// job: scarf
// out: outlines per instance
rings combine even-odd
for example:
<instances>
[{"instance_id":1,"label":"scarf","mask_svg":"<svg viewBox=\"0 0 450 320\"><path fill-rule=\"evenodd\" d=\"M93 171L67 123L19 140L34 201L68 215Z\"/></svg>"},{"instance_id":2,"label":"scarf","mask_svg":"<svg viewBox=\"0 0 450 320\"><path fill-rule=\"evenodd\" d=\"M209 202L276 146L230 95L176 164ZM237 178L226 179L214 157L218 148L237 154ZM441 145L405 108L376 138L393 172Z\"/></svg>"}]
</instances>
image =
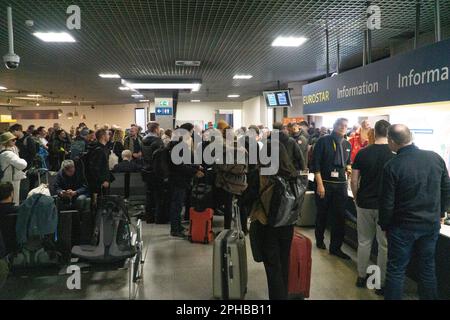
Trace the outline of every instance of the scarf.
<instances>
[{"instance_id":1,"label":"scarf","mask_svg":"<svg viewBox=\"0 0 450 320\"><path fill-rule=\"evenodd\" d=\"M333 165L338 168L345 168L346 164L345 164L343 148L343 144L344 138L340 136L334 132L332 132L331 136L333 139L335 147L335 154L334 158Z\"/></svg>"}]
</instances>

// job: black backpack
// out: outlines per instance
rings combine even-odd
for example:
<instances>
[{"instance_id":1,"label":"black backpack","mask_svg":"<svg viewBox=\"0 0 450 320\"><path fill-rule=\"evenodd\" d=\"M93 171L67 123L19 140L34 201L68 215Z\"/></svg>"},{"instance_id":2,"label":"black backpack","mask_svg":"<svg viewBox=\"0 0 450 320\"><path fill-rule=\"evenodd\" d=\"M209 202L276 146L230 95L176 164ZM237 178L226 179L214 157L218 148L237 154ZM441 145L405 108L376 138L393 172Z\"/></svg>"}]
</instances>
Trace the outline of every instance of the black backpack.
<instances>
[{"instance_id":1,"label":"black backpack","mask_svg":"<svg viewBox=\"0 0 450 320\"><path fill-rule=\"evenodd\" d=\"M169 178L170 173L171 157L170 149L166 147L165 147L157 149L153 154L152 159L152 168L154 172L155 173L161 178L165 180Z\"/></svg>"},{"instance_id":2,"label":"black backpack","mask_svg":"<svg viewBox=\"0 0 450 320\"><path fill-rule=\"evenodd\" d=\"M5 172L9 166L5 168L2 168L0 163L0 180L2 180L4 176ZM0 155L7 151L9 150L2 150L1 152L0 150Z\"/></svg>"}]
</instances>

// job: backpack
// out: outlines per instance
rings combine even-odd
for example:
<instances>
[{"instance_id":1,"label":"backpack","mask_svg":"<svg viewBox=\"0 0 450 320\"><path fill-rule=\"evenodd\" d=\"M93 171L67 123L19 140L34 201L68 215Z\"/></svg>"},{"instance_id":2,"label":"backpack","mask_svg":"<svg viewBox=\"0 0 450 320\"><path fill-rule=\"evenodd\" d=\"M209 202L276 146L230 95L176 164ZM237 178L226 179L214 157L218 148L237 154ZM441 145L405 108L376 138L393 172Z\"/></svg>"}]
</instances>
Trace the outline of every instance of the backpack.
<instances>
[{"instance_id":1,"label":"backpack","mask_svg":"<svg viewBox=\"0 0 450 320\"><path fill-rule=\"evenodd\" d=\"M5 171L7 170L9 166L5 167L7 168L2 168L1 165L1 161L0 164L0 182L4 177ZM7 151L9 150L2 150L1 152L0 150L0 155Z\"/></svg>"},{"instance_id":2,"label":"backpack","mask_svg":"<svg viewBox=\"0 0 450 320\"><path fill-rule=\"evenodd\" d=\"M12 258L12 262L13 268L31 267L57 265L60 261L61 255L56 249L55 239L55 235L57 231L57 211L56 206L52 198L41 194L37 194L27 199L19 208L16 226L17 241L20 249Z\"/></svg>"},{"instance_id":3,"label":"backpack","mask_svg":"<svg viewBox=\"0 0 450 320\"><path fill-rule=\"evenodd\" d=\"M168 179L170 174L171 156L169 148L165 147L163 147L158 149L153 153L152 158L152 168L154 172L158 174L158 176L165 180L166 179Z\"/></svg>"},{"instance_id":4,"label":"backpack","mask_svg":"<svg viewBox=\"0 0 450 320\"><path fill-rule=\"evenodd\" d=\"M76 140L72 143L71 148L71 157L70 155L71 160L73 160L77 159L80 155L86 151L86 143L82 140Z\"/></svg>"},{"instance_id":5,"label":"backpack","mask_svg":"<svg viewBox=\"0 0 450 320\"><path fill-rule=\"evenodd\" d=\"M122 261L135 255L135 248L132 246L131 225L126 206L122 197L118 196L102 196L98 202L96 220L96 224L92 240L93 245L81 246L75 246L72 250L72 254L83 259L94 262L113 262Z\"/></svg>"}]
</instances>

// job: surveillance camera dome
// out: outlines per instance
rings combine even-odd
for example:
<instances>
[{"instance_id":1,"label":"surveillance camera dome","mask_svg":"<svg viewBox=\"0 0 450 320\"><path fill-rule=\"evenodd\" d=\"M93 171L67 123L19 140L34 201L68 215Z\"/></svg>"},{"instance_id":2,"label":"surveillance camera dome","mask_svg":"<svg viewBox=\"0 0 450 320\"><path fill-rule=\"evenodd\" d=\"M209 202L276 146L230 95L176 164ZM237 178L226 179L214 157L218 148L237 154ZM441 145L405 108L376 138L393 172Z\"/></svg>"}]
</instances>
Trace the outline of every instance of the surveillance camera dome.
<instances>
[{"instance_id":1,"label":"surveillance camera dome","mask_svg":"<svg viewBox=\"0 0 450 320\"><path fill-rule=\"evenodd\" d=\"M18 55L8 53L10 54L6 54L3 58L3 60L7 69L14 70L18 68L20 63L20 58Z\"/></svg>"}]
</instances>

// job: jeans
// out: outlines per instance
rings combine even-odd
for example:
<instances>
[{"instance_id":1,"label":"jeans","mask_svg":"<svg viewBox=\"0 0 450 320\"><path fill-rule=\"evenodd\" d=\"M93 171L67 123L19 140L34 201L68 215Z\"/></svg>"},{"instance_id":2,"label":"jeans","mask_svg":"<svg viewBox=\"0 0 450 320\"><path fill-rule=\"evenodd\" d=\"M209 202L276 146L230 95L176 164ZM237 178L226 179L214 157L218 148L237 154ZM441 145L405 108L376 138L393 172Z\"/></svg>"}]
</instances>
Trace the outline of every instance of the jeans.
<instances>
[{"instance_id":1,"label":"jeans","mask_svg":"<svg viewBox=\"0 0 450 320\"><path fill-rule=\"evenodd\" d=\"M184 205L187 192L187 190L183 188L179 188L174 185L171 192L170 215L171 229L171 233L182 232L181 217L182 209Z\"/></svg>"},{"instance_id":2,"label":"jeans","mask_svg":"<svg viewBox=\"0 0 450 320\"><path fill-rule=\"evenodd\" d=\"M401 227L392 227L388 232L388 256L385 295L386 300L402 300L405 274L413 253L417 254L419 269L419 296L421 300L438 300L437 281L435 267L435 255L436 247L439 236L439 229L435 228L431 230L414 230Z\"/></svg>"},{"instance_id":3,"label":"jeans","mask_svg":"<svg viewBox=\"0 0 450 320\"><path fill-rule=\"evenodd\" d=\"M265 225L263 234L264 238L262 242L263 254L263 260L266 273L270 300L288 300L288 286L289 264L289 260L294 228L293 226L288 226L275 228Z\"/></svg>"},{"instance_id":4,"label":"jeans","mask_svg":"<svg viewBox=\"0 0 450 320\"><path fill-rule=\"evenodd\" d=\"M322 200L316 193L317 216L315 234L317 243L324 242L324 235L328 218L330 218L331 230L331 235L330 252L336 252L340 250L344 240L345 230L344 231L345 223L345 217L346 203L348 199L347 183L336 184L324 182L325 192L325 196Z\"/></svg>"},{"instance_id":5,"label":"jeans","mask_svg":"<svg viewBox=\"0 0 450 320\"><path fill-rule=\"evenodd\" d=\"M378 247L377 265L379 266L381 273L381 286L384 287L386 274L387 252L387 240L384 232L383 232L378 224L379 216L378 210L372 209L366 209L357 207L357 221L358 243L357 257L358 263L358 276L362 278L366 277L368 267L370 262L370 258L374 237L376 236Z\"/></svg>"}]
</instances>

